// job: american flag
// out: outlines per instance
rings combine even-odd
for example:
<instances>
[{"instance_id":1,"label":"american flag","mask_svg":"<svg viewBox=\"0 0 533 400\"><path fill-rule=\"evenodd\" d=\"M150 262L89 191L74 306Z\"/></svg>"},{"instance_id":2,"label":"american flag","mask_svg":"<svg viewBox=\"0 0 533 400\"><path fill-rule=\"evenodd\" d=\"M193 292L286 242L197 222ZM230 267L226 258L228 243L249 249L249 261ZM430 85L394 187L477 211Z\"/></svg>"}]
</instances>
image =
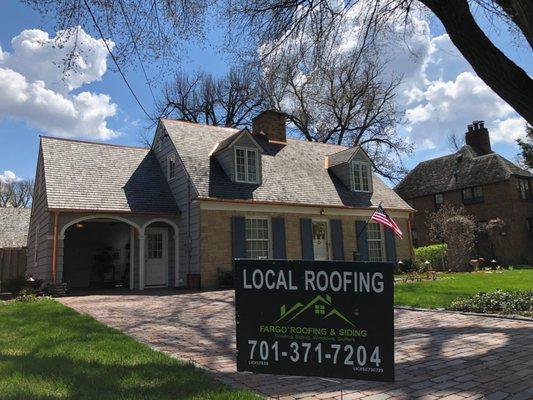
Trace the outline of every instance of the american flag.
<instances>
[{"instance_id":1,"label":"american flag","mask_svg":"<svg viewBox=\"0 0 533 400\"><path fill-rule=\"evenodd\" d=\"M370 219L371 220L383 225L388 228L393 230L394 234L401 239L404 234L395 222L385 211L380 204L376 210L373 214Z\"/></svg>"}]
</instances>

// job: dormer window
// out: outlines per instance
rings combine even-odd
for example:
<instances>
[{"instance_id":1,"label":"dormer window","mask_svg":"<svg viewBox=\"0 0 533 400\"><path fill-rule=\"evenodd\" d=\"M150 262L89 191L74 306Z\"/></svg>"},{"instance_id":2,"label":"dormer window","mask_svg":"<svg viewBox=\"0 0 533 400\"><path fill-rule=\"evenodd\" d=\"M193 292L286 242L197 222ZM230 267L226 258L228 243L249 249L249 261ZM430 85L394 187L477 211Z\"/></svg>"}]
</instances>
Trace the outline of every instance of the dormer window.
<instances>
[{"instance_id":1,"label":"dormer window","mask_svg":"<svg viewBox=\"0 0 533 400\"><path fill-rule=\"evenodd\" d=\"M239 147L235 146L235 181L243 183L258 183L258 153L257 149L251 148Z\"/></svg>"},{"instance_id":2,"label":"dormer window","mask_svg":"<svg viewBox=\"0 0 533 400\"><path fill-rule=\"evenodd\" d=\"M355 191L370 192L372 183L371 182L371 169L369 164L364 162L357 162L353 161L352 164L352 178L353 190Z\"/></svg>"}]
</instances>

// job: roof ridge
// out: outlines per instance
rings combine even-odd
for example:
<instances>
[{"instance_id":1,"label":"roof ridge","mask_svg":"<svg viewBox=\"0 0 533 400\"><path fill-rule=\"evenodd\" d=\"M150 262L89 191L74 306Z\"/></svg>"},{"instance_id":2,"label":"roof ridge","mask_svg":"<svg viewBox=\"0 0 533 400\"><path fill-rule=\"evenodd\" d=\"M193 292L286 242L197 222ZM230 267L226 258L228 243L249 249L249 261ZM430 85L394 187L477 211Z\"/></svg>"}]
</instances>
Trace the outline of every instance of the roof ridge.
<instances>
[{"instance_id":1,"label":"roof ridge","mask_svg":"<svg viewBox=\"0 0 533 400\"><path fill-rule=\"evenodd\" d=\"M138 150L148 150L151 148L147 147L143 147L124 145L97 142L93 141L81 140L68 138L64 138L44 135L40 135L41 140L42 139L48 139L62 141L72 142L77 143L92 144L111 147L122 148L126 148Z\"/></svg>"},{"instance_id":2,"label":"roof ridge","mask_svg":"<svg viewBox=\"0 0 533 400\"><path fill-rule=\"evenodd\" d=\"M216 129L220 129L236 131L240 131L245 128L237 128L221 126L216 125L212 125L204 123L188 121L181 120L168 118L160 118L160 120L164 121L168 121L176 123L181 123L207 127Z\"/></svg>"}]
</instances>

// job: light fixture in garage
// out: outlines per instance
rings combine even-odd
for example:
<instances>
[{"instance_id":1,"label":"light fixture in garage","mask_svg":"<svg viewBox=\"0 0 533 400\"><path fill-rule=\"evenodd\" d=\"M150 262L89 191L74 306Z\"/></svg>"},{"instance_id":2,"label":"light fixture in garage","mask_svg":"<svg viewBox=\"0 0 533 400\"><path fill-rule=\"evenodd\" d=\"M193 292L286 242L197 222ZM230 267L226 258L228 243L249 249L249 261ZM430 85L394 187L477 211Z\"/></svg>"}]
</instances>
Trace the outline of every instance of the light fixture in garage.
<instances>
[{"instance_id":1,"label":"light fixture in garage","mask_svg":"<svg viewBox=\"0 0 533 400\"><path fill-rule=\"evenodd\" d=\"M81 229L84 228L84 224L82 223L76 223L75 226L77 229Z\"/></svg>"}]
</instances>

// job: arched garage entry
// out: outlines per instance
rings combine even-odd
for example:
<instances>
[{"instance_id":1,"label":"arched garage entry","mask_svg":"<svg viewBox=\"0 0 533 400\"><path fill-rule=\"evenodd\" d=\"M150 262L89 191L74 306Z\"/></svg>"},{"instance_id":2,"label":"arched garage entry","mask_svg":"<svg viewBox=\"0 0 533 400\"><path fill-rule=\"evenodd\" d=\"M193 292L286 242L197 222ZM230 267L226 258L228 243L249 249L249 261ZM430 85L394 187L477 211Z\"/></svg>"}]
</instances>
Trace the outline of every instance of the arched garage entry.
<instances>
[{"instance_id":1,"label":"arched garage entry","mask_svg":"<svg viewBox=\"0 0 533 400\"><path fill-rule=\"evenodd\" d=\"M80 218L70 222L62 228L60 237L64 239L62 280L70 288L99 288L132 287L132 271L134 271L134 250L135 246L134 231L140 232L140 227L127 219L122 217L105 215L94 215Z\"/></svg>"}]
</instances>

